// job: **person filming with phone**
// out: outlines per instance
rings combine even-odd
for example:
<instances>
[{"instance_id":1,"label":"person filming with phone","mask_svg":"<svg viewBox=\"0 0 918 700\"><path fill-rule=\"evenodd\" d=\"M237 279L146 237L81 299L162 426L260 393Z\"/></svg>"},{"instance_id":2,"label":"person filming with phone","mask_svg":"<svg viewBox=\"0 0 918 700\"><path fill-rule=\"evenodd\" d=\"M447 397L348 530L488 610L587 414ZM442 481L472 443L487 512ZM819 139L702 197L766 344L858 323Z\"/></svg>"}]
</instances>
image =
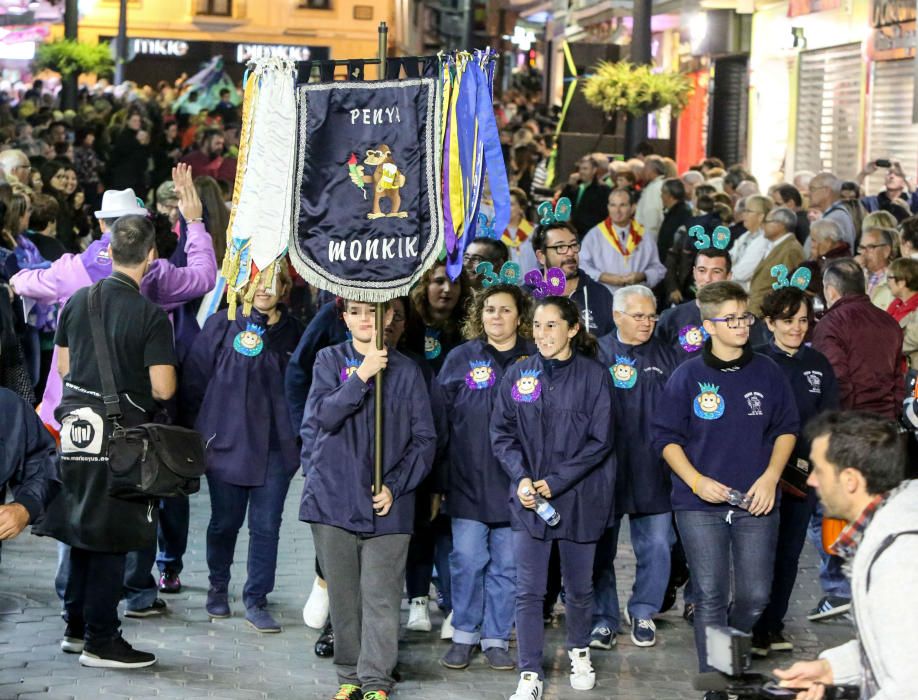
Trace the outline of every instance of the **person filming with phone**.
<instances>
[{"instance_id":1,"label":"person filming with phone","mask_svg":"<svg viewBox=\"0 0 918 700\"><path fill-rule=\"evenodd\" d=\"M827 684L860 684L861 698L875 700L902 700L914 697L918 686L918 664L914 663L918 646L918 604L918 566L918 481L903 479L905 464L905 443L895 423L869 412L826 412L809 423L807 431L811 444L809 485L816 489L827 516L845 519L848 524L832 547L845 561L845 567L851 581L853 616L857 638L843 645L823 651L817 660L797 662L787 669L773 671L784 687L804 689L796 700L818 700L826 696Z\"/></svg>"},{"instance_id":2,"label":"person filming with phone","mask_svg":"<svg viewBox=\"0 0 918 700\"><path fill-rule=\"evenodd\" d=\"M879 159L867 163L857 177L857 183L863 187L864 181L867 177L875 173L878 169L885 168L886 172L884 182L885 189L875 195L862 197L861 202L868 212L886 211L892 214L899 223L912 214L910 204L909 185L901 166L898 161L887 159Z\"/></svg>"}]
</instances>

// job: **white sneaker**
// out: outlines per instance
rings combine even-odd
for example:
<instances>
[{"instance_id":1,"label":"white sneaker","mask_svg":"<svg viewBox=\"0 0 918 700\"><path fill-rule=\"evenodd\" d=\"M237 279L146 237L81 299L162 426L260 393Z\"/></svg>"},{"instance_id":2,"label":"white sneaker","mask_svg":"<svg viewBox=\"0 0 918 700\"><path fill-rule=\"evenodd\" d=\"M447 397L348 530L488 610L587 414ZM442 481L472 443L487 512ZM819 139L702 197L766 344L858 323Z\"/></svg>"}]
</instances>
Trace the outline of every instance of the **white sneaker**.
<instances>
[{"instance_id":1,"label":"white sneaker","mask_svg":"<svg viewBox=\"0 0 918 700\"><path fill-rule=\"evenodd\" d=\"M452 623L453 613L452 610L444 620L441 627L440 638L442 640L452 640L454 629Z\"/></svg>"},{"instance_id":2,"label":"white sneaker","mask_svg":"<svg viewBox=\"0 0 918 700\"><path fill-rule=\"evenodd\" d=\"M594 688L595 684L595 673L593 669L590 657L590 650L587 646L586 648L575 648L568 653L571 663L571 670L570 679L571 687L576 690L590 690Z\"/></svg>"},{"instance_id":3,"label":"white sneaker","mask_svg":"<svg viewBox=\"0 0 918 700\"><path fill-rule=\"evenodd\" d=\"M406 626L408 630L415 631L429 632L432 628L429 612L429 597L425 597L412 598L409 602L409 618Z\"/></svg>"},{"instance_id":4,"label":"white sneaker","mask_svg":"<svg viewBox=\"0 0 918 700\"><path fill-rule=\"evenodd\" d=\"M320 585L317 577L313 583L312 589L303 609L303 619L306 626L315 629L323 629L327 621L329 612L329 600L327 588Z\"/></svg>"},{"instance_id":5,"label":"white sneaker","mask_svg":"<svg viewBox=\"0 0 918 700\"><path fill-rule=\"evenodd\" d=\"M524 672L520 674L520 680L515 693L510 696L509 700L541 700L543 689L543 682L539 679L537 674L532 672Z\"/></svg>"}]
</instances>

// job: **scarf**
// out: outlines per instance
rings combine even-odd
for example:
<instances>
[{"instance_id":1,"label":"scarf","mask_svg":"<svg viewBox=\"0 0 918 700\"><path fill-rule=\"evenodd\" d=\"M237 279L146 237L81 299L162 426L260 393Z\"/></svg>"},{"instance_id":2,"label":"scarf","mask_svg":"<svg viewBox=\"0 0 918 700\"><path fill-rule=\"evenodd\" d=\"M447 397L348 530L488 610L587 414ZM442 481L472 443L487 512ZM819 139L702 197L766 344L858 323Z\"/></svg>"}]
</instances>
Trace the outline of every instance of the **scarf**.
<instances>
[{"instance_id":1,"label":"scarf","mask_svg":"<svg viewBox=\"0 0 918 700\"><path fill-rule=\"evenodd\" d=\"M627 242L624 247L611 221L611 218L607 218L598 225L599 230L614 248L626 259L631 255L638 246L643 238L644 234L644 228L632 218L630 224Z\"/></svg>"},{"instance_id":2,"label":"scarf","mask_svg":"<svg viewBox=\"0 0 918 700\"><path fill-rule=\"evenodd\" d=\"M528 239L533 230L532 224L527 219L522 219L515 233L515 237L511 235L509 228L504 230L501 238L502 242L510 248L518 248Z\"/></svg>"},{"instance_id":3,"label":"scarf","mask_svg":"<svg viewBox=\"0 0 918 700\"><path fill-rule=\"evenodd\" d=\"M909 300L904 302L897 298L892 301L886 310L896 321L901 323L903 319L918 308L918 294L914 294Z\"/></svg>"}]
</instances>

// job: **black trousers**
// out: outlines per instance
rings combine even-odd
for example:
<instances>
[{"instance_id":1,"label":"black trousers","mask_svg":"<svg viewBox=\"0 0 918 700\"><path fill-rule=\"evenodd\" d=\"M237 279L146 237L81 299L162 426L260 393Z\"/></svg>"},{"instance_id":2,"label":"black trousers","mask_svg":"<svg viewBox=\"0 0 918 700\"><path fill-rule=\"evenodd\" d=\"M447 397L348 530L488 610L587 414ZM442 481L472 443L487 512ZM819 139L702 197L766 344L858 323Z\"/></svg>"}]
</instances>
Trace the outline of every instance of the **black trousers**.
<instances>
[{"instance_id":1,"label":"black trousers","mask_svg":"<svg viewBox=\"0 0 918 700\"><path fill-rule=\"evenodd\" d=\"M125 566L125 554L100 553L72 547L70 551L70 571L66 585L64 601L68 625L77 632L83 627L85 641L90 647L101 645L118 637L120 624L117 609L121 597Z\"/></svg>"}]
</instances>

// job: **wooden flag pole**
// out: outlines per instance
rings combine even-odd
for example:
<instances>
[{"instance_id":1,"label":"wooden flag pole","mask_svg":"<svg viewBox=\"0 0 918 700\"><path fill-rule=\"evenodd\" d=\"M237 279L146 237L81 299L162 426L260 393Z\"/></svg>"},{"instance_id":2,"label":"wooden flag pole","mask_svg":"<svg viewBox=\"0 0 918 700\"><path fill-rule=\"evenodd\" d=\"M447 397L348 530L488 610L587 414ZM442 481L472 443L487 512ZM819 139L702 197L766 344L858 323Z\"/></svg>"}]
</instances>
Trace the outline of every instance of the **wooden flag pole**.
<instances>
[{"instance_id":1,"label":"wooden flag pole","mask_svg":"<svg viewBox=\"0 0 918 700\"><path fill-rule=\"evenodd\" d=\"M373 494L381 493L382 485L383 439L383 379L384 371L379 371L375 379L375 429ZM378 32L379 69L378 74L378 80L384 80L386 75L388 29L385 22L380 22ZM377 303L375 311L376 339L377 349L381 350L384 345L385 321L385 303Z\"/></svg>"}]
</instances>

